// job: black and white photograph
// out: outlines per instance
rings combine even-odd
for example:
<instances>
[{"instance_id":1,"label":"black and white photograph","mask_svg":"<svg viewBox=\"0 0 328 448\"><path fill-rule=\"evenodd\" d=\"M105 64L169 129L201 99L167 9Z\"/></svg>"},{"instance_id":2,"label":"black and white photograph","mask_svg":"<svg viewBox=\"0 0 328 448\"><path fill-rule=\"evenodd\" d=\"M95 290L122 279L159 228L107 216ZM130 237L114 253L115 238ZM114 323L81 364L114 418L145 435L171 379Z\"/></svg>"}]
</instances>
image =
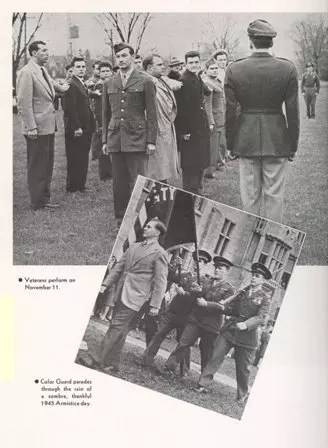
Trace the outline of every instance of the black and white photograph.
<instances>
[{"instance_id":1,"label":"black and white photograph","mask_svg":"<svg viewBox=\"0 0 328 448\"><path fill-rule=\"evenodd\" d=\"M303 265L327 265L328 224L327 220L328 60L328 17L326 13L188 13L108 12L86 13L14 12L12 18L13 209L13 265L106 265L124 216L138 175L202 196L205 204L212 200L244 211L262 218L269 227L275 222L304 231L307 235L299 263ZM288 261L286 271L279 271L278 285L286 285L294 262ZM192 256L189 251L180 254L182 271L190 271ZM219 257L222 247L210 247L200 237L199 248ZM234 250L235 264L251 271L248 259L238 258ZM240 286L236 267L232 265L228 275ZM222 235L222 245L227 244L229 229L229 222ZM113 264L121 257L115 244ZM291 243L282 238L282 254L286 249ZM211 272L214 268L212 259L207 267Z\"/></svg>"},{"instance_id":2,"label":"black and white photograph","mask_svg":"<svg viewBox=\"0 0 328 448\"><path fill-rule=\"evenodd\" d=\"M139 175L123 220L100 288L93 307L75 362L86 367L236 419L241 418L251 390L274 329L292 273L300 255L305 236L304 232L228 206Z\"/></svg>"}]
</instances>

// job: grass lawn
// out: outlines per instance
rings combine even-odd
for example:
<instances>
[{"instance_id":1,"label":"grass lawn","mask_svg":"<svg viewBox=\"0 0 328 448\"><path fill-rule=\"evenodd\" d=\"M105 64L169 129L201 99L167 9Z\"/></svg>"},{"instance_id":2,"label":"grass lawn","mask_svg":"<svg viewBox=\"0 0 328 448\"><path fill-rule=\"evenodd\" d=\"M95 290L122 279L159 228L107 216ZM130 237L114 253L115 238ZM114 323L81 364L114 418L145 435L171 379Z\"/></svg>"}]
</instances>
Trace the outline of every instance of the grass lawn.
<instances>
[{"instance_id":1,"label":"grass lawn","mask_svg":"<svg viewBox=\"0 0 328 448\"><path fill-rule=\"evenodd\" d=\"M200 394L192 390L200 376L195 370L190 372L187 377L182 378L178 375L170 376L163 374L159 374L155 369L149 368L145 369L139 365L143 349L126 342L124 349L119 377L133 383L193 404L235 418L240 419L244 408L236 402L236 389L226 385L215 382L211 385L210 393L206 394ZM100 330L98 326L91 319L83 339L87 342L90 351L97 351L106 330L105 326ZM235 380L235 367L234 360L226 358L219 372ZM173 339L166 339L161 347L171 352L176 345ZM199 350L193 347L191 356L191 360L199 364ZM251 373L250 384L253 384L257 372L257 368L251 367ZM157 355L156 364L159 368L164 368L164 359ZM144 339L143 332L140 332L141 339ZM133 332L129 335L134 336Z\"/></svg>"},{"instance_id":2,"label":"grass lawn","mask_svg":"<svg viewBox=\"0 0 328 448\"><path fill-rule=\"evenodd\" d=\"M97 162L90 162L88 181L89 193L82 194L67 195L65 191L66 163L64 144L62 112L58 111L59 130L56 135L56 146L55 165L52 186L52 201L61 205L60 209L53 212L47 211L32 212L29 208L29 202L26 178L26 145L20 129L20 118L15 114L13 118L13 187L13 239L14 243L13 254L14 264L69 265L101 265L107 263L117 232L113 211L112 182L101 183L98 177ZM304 102L300 97L301 117L301 133L299 149L296 159L289 167L286 192L285 213L285 223L308 233L300 259L300 265L320 265L327 264L328 228L328 202L327 198L328 184L328 148L328 83L323 84L317 103L317 119L307 120ZM204 192L209 198L240 208L239 180L238 161L233 161L227 172L220 172L219 180L206 180ZM180 186L178 181L173 185Z\"/></svg>"}]
</instances>

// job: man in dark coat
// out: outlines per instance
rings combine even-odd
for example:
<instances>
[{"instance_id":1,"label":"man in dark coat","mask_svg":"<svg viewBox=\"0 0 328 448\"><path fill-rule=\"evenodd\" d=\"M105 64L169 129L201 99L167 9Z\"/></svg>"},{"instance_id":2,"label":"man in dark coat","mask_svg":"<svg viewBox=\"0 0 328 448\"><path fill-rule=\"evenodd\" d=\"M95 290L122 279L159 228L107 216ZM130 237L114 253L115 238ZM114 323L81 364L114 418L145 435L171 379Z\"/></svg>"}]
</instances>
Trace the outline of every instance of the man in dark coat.
<instances>
[{"instance_id":1,"label":"man in dark coat","mask_svg":"<svg viewBox=\"0 0 328 448\"><path fill-rule=\"evenodd\" d=\"M120 221L123 217L135 182L139 174L147 176L148 159L156 149L157 128L156 97L155 87L151 79L134 68L133 61L134 50L128 44L123 43L113 46L119 71L107 80L104 85L102 99L103 103L102 112L103 136L103 152L111 154L112 162L115 217Z\"/></svg>"},{"instance_id":2,"label":"man in dark coat","mask_svg":"<svg viewBox=\"0 0 328 448\"><path fill-rule=\"evenodd\" d=\"M73 75L70 81L70 87L65 93L64 126L65 124L65 142L67 162L67 176L66 191L69 193L80 192L84 192L87 177L89 153L91 144L92 133L94 132L95 126L93 115L91 110L88 90L83 80L86 69L84 58L76 57L72 59Z\"/></svg>"},{"instance_id":3,"label":"man in dark coat","mask_svg":"<svg viewBox=\"0 0 328 448\"><path fill-rule=\"evenodd\" d=\"M302 76L301 85L301 90L305 100L307 111L307 118L315 118L315 110L316 98L319 93L320 89L320 81L318 75L314 70L313 65L310 61L306 66L307 70Z\"/></svg>"},{"instance_id":4,"label":"man in dark coat","mask_svg":"<svg viewBox=\"0 0 328 448\"><path fill-rule=\"evenodd\" d=\"M226 106L226 127L227 147L235 156L239 157L240 173L240 188L244 210L277 221L282 221L285 184L288 160L293 161L298 145L299 127L298 79L296 69L293 63L285 59L274 57L270 52L276 32L270 24L263 20L256 20L249 25L248 33L253 54L249 57L239 60L229 65L226 72L225 84ZM281 110L285 104L286 118Z\"/></svg>"},{"instance_id":5,"label":"man in dark coat","mask_svg":"<svg viewBox=\"0 0 328 448\"><path fill-rule=\"evenodd\" d=\"M176 121L176 127L178 135L178 145L181 152L181 163L183 178L183 188L193 193L200 194L202 189L203 175L204 169L210 165L210 144L209 140L210 132L204 105L204 95L212 93L198 76L200 69L200 56L198 52L194 51L190 51L185 54L186 69L179 80L182 82L182 87L176 94L178 110Z\"/></svg>"},{"instance_id":6,"label":"man in dark coat","mask_svg":"<svg viewBox=\"0 0 328 448\"><path fill-rule=\"evenodd\" d=\"M203 392L207 392L206 387L210 384L213 379L214 375L223 363L225 355L234 347L234 357L236 365L237 389L237 399L241 404L247 399L248 393L248 384L251 364L259 342L257 328L265 323L270 307L270 300L267 293L263 290L263 283L271 278L271 274L267 267L260 263L254 263L252 266L252 277L249 285L240 291L232 298L231 302L224 305L220 304L215 304L218 310L225 314L233 316L231 320L221 328L220 336L215 342L214 350L211 358L205 367L200 377L196 391Z\"/></svg>"},{"instance_id":7,"label":"man in dark coat","mask_svg":"<svg viewBox=\"0 0 328 448\"><path fill-rule=\"evenodd\" d=\"M234 291L233 287L227 280L227 276L232 265L230 261L223 257L214 257L214 263L215 269L214 274L214 278L203 281L201 296L198 297L190 315L177 347L171 354L166 363L166 369L174 371L176 367L184 358L186 353L200 336L201 362L201 369L202 371L211 358L215 341L219 333L223 323L223 315L216 305L222 300L224 300L233 295Z\"/></svg>"}]
</instances>

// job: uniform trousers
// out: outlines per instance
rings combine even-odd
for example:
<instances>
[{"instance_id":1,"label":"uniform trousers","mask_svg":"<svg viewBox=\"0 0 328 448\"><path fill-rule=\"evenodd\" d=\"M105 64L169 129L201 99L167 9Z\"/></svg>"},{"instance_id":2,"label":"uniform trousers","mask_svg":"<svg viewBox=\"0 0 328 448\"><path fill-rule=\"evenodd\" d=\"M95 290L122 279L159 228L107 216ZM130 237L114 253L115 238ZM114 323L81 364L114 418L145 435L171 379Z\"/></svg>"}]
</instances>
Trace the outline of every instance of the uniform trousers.
<instances>
[{"instance_id":1,"label":"uniform trousers","mask_svg":"<svg viewBox=\"0 0 328 448\"><path fill-rule=\"evenodd\" d=\"M24 135L27 145L27 178L29 194L30 195L31 207L35 210L42 208L50 201L50 189L53 171L54 161L54 145L55 137L53 133L48 135L40 135L34 140Z\"/></svg>"},{"instance_id":2,"label":"uniform trousers","mask_svg":"<svg viewBox=\"0 0 328 448\"><path fill-rule=\"evenodd\" d=\"M315 116L316 95L316 88L314 87L308 87L306 88L305 89L305 93L304 97L306 105L307 111L307 117L310 118L314 118Z\"/></svg>"},{"instance_id":3,"label":"uniform trousers","mask_svg":"<svg viewBox=\"0 0 328 448\"><path fill-rule=\"evenodd\" d=\"M146 349L143 355L143 361L145 365L151 365L160 348L161 345L168 334L174 329L176 329L176 338L178 342L181 340L181 336L185 327L185 323L184 319L180 316L174 313L170 312L166 312L163 316L158 330L151 340ZM190 369L190 347L180 365L180 373L183 374Z\"/></svg>"},{"instance_id":4,"label":"uniform trousers","mask_svg":"<svg viewBox=\"0 0 328 448\"><path fill-rule=\"evenodd\" d=\"M149 156L144 152L112 152L111 155L112 162L113 184L115 218L119 219L123 218L136 180L139 174L147 177L148 167L148 162Z\"/></svg>"},{"instance_id":5,"label":"uniform trousers","mask_svg":"<svg viewBox=\"0 0 328 448\"><path fill-rule=\"evenodd\" d=\"M281 222L283 214L283 207L288 159L287 157L261 156L257 157L242 157L239 159L240 177L240 187L243 209L248 212L274 221Z\"/></svg>"},{"instance_id":6,"label":"uniform trousers","mask_svg":"<svg viewBox=\"0 0 328 448\"><path fill-rule=\"evenodd\" d=\"M92 160L98 160L98 165L99 179L103 181L108 180L112 178L112 164L111 160L110 155L102 153L102 136L101 132L97 131L92 136L91 148L92 154Z\"/></svg>"},{"instance_id":7,"label":"uniform trousers","mask_svg":"<svg viewBox=\"0 0 328 448\"><path fill-rule=\"evenodd\" d=\"M214 375L220 367L224 360L225 355L229 352L232 347L234 347L237 385L237 400L244 398L248 393L249 388L248 387L251 363L256 351L256 348L248 348L236 345L229 341L221 334L217 340L216 339L212 356L201 374L199 381L199 385L206 387L210 384L213 379Z\"/></svg>"},{"instance_id":8,"label":"uniform trousers","mask_svg":"<svg viewBox=\"0 0 328 448\"><path fill-rule=\"evenodd\" d=\"M214 345L215 340L217 339L218 335L207 330L194 323L188 323L185 328L181 336L179 344L176 348L171 354L166 362L166 368L173 371L177 366L186 356L191 346L193 346L199 337L201 338L200 346L199 346L201 354L201 369L203 369L210 359L213 351Z\"/></svg>"},{"instance_id":9,"label":"uniform trousers","mask_svg":"<svg viewBox=\"0 0 328 448\"><path fill-rule=\"evenodd\" d=\"M226 160L227 149L226 146L225 127L223 126L219 126L219 130L220 134L219 139L218 161L218 164L221 165L225 164Z\"/></svg>"},{"instance_id":10,"label":"uniform trousers","mask_svg":"<svg viewBox=\"0 0 328 448\"><path fill-rule=\"evenodd\" d=\"M66 191L70 193L80 191L84 191L87 178L89 156L92 134L87 132L80 137L75 137L69 134L65 134L65 142L67 162L67 174Z\"/></svg>"},{"instance_id":11,"label":"uniform trousers","mask_svg":"<svg viewBox=\"0 0 328 448\"><path fill-rule=\"evenodd\" d=\"M203 177L204 169L199 167L187 167L189 168L184 168L182 172L183 184L183 189L189 192L196 194L201 194L203 186Z\"/></svg>"},{"instance_id":12,"label":"uniform trousers","mask_svg":"<svg viewBox=\"0 0 328 448\"><path fill-rule=\"evenodd\" d=\"M99 352L98 354L90 353L90 356L98 363L106 367L112 366L119 369L122 351L129 331L130 331L130 324L137 311L131 309L126 306L120 300L115 306L111 323L109 328L103 339Z\"/></svg>"}]
</instances>

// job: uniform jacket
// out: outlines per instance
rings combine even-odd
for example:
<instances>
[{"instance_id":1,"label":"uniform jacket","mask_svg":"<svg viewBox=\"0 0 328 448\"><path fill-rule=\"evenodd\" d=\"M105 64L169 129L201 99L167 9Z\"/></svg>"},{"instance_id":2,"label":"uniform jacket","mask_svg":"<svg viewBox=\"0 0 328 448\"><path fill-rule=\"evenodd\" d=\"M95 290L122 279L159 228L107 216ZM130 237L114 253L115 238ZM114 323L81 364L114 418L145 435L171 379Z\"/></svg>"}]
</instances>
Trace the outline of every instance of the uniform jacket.
<instances>
[{"instance_id":1,"label":"uniform jacket","mask_svg":"<svg viewBox=\"0 0 328 448\"><path fill-rule=\"evenodd\" d=\"M319 93L320 89L320 81L318 75L314 72L310 74L305 72L302 76L301 85L301 89L302 93L305 93L306 89L313 88L315 92Z\"/></svg>"},{"instance_id":2,"label":"uniform jacket","mask_svg":"<svg viewBox=\"0 0 328 448\"><path fill-rule=\"evenodd\" d=\"M19 72L17 83L17 102L18 110L22 120L22 133L27 135L27 131L37 129L38 135L44 135L53 134L56 129L56 125L55 110L53 102L55 97L55 91L53 81L46 71L49 85L45 79L39 66L34 61L30 60Z\"/></svg>"},{"instance_id":3,"label":"uniform jacket","mask_svg":"<svg viewBox=\"0 0 328 448\"><path fill-rule=\"evenodd\" d=\"M165 293L167 283L168 267L168 257L166 251L160 246L158 242L151 242L145 245L141 243L135 243L130 246L113 269L105 279L103 284L109 288L117 284L116 290L124 305L133 310L138 311L145 302L150 298L150 306L154 307L159 309Z\"/></svg>"},{"instance_id":4,"label":"uniform jacket","mask_svg":"<svg viewBox=\"0 0 328 448\"><path fill-rule=\"evenodd\" d=\"M209 137L209 126L206 114L204 100L204 95L210 95L211 91L197 75L186 69L179 80L182 84L181 89L176 92L177 107L178 107L177 117L175 122L179 141L179 148L182 152L182 168L195 167L204 167L209 166L210 160ZM189 141L182 140L181 136L185 134L191 134Z\"/></svg>"},{"instance_id":5,"label":"uniform jacket","mask_svg":"<svg viewBox=\"0 0 328 448\"><path fill-rule=\"evenodd\" d=\"M76 76L72 76L69 89L66 91L64 96L65 100L64 119L65 133L72 135L77 129L81 128L85 134L94 132L95 127L94 118L91 109L89 95L87 89Z\"/></svg>"},{"instance_id":6,"label":"uniform jacket","mask_svg":"<svg viewBox=\"0 0 328 448\"><path fill-rule=\"evenodd\" d=\"M190 317L190 321L205 329L210 332L218 334L223 324L224 318L222 311L218 310L217 303L226 299L234 294L234 289L228 281L216 281L212 277L203 287L202 296L207 302L207 307L196 305L193 310Z\"/></svg>"},{"instance_id":7,"label":"uniform jacket","mask_svg":"<svg viewBox=\"0 0 328 448\"><path fill-rule=\"evenodd\" d=\"M208 117L209 125L218 126L223 126L225 118L225 108L224 95L223 88L221 82L217 79L213 79L208 76L204 76L202 79L208 87L212 90L211 94L205 97L205 109Z\"/></svg>"},{"instance_id":8,"label":"uniform jacket","mask_svg":"<svg viewBox=\"0 0 328 448\"><path fill-rule=\"evenodd\" d=\"M123 88L121 77L119 72L108 79L103 86L102 105L102 113L103 133L102 137L103 143L108 143L108 148L110 152L146 152L147 143L156 144L157 128L156 99L156 94L155 87L150 77L145 75L134 69Z\"/></svg>"},{"instance_id":9,"label":"uniform jacket","mask_svg":"<svg viewBox=\"0 0 328 448\"><path fill-rule=\"evenodd\" d=\"M258 346L259 338L257 329L259 326L264 324L269 312L270 306L270 300L268 295L262 288L258 289L252 293L250 293L250 287L248 286L240 291L237 297L224 312L226 314L235 317L226 325L222 328L221 333L227 340L239 346L243 346L249 348L255 348ZM238 330L235 326L235 322L245 322L247 326L247 330Z\"/></svg>"},{"instance_id":10,"label":"uniform jacket","mask_svg":"<svg viewBox=\"0 0 328 448\"><path fill-rule=\"evenodd\" d=\"M267 156L287 157L292 153L296 152L298 146L299 132L299 115L298 82L297 72L293 63L288 60L274 57L268 52L255 53L251 56L235 62L229 65L226 72L225 85L226 107L226 128L227 148L236 155L242 157ZM286 118L282 111L283 104L285 105Z\"/></svg>"}]
</instances>

